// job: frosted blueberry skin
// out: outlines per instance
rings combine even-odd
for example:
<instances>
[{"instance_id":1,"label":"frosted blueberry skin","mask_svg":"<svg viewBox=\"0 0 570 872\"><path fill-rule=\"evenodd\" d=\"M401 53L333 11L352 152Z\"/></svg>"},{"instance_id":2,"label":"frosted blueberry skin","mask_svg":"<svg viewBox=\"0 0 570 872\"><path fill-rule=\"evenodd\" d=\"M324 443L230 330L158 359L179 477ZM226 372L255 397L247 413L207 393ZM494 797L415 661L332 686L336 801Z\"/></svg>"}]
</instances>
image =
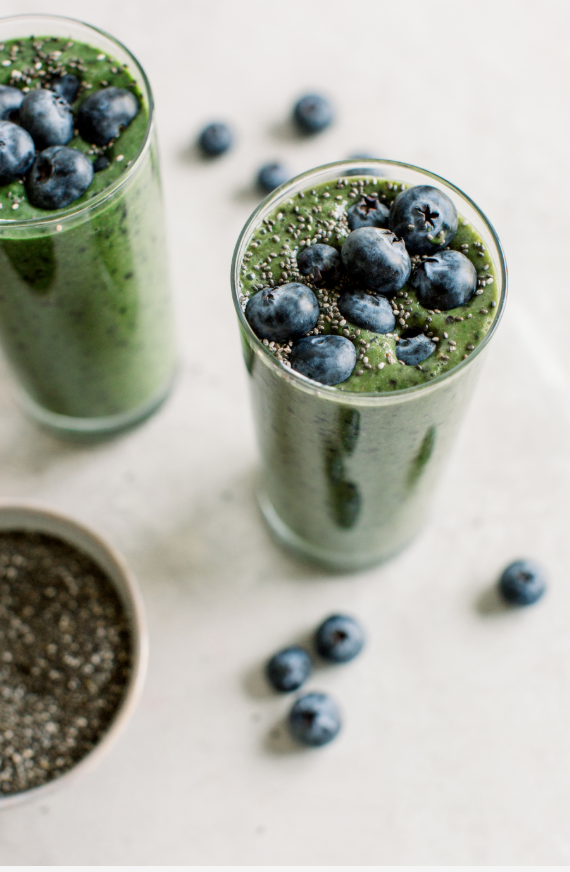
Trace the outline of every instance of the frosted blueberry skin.
<instances>
[{"instance_id":1,"label":"frosted blueberry skin","mask_svg":"<svg viewBox=\"0 0 570 872\"><path fill-rule=\"evenodd\" d=\"M24 94L20 89L5 85L0 85L0 120L5 121L13 121L17 120L18 111L24 98Z\"/></svg>"},{"instance_id":2,"label":"frosted blueberry skin","mask_svg":"<svg viewBox=\"0 0 570 872\"><path fill-rule=\"evenodd\" d=\"M301 744L311 747L317 747L327 744L337 736L342 726L340 711L335 701L325 693L313 692L300 697L289 712L288 724L292 737Z\"/></svg>"},{"instance_id":3,"label":"frosted blueberry skin","mask_svg":"<svg viewBox=\"0 0 570 872\"><path fill-rule=\"evenodd\" d=\"M357 285L387 296L392 296L407 282L411 269L411 261L403 241L390 230L373 227L362 227L351 232L346 239L341 250L342 261L349 275Z\"/></svg>"},{"instance_id":4,"label":"frosted blueberry skin","mask_svg":"<svg viewBox=\"0 0 570 872\"><path fill-rule=\"evenodd\" d=\"M200 134L198 142L201 149L204 154L211 157L219 156L229 150L233 143L233 133L226 123L218 122L210 124L204 128Z\"/></svg>"},{"instance_id":5,"label":"frosted blueberry skin","mask_svg":"<svg viewBox=\"0 0 570 872\"><path fill-rule=\"evenodd\" d=\"M401 339L396 345L396 355L399 360L410 366L418 365L424 360L428 358L436 349L436 344L422 333L417 336L405 339Z\"/></svg>"},{"instance_id":6,"label":"frosted blueberry skin","mask_svg":"<svg viewBox=\"0 0 570 872\"><path fill-rule=\"evenodd\" d=\"M73 135L74 130L72 109L65 99L59 96L53 91L45 89L38 89L29 92L24 98L20 107L18 117L19 124L26 129L33 139L37 150L43 150L52 146L65 145L69 142Z\"/></svg>"},{"instance_id":7,"label":"frosted blueberry skin","mask_svg":"<svg viewBox=\"0 0 570 872\"><path fill-rule=\"evenodd\" d=\"M473 264L465 255L458 251L448 249L428 257L417 266L411 274L410 283L417 292L418 299L421 305L428 309L438 309L444 311L466 305L476 291L477 285L477 273Z\"/></svg>"},{"instance_id":8,"label":"frosted blueberry skin","mask_svg":"<svg viewBox=\"0 0 570 872\"><path fill-rule=\"evenodd\" d=\"M301 274L308 277L316 284L333 285L337 282L342 270L342 263L340 253L332 246L322 243L318 243L304 248L297 254L297 264Z\"/></svg>"},{"instance_id":9,"label":"frosted blueberry skin","mask_svg":"<svg viewBox=\"0 0 570 872\"><path fill-rule=\"evenodd\" d=\"M533 561L524 559L510 564L502 573L499 583L499 591L505 601L513 605L526 606L533 604L542 597L546 589L546 573L542 566Z\"/></svg>"},{"instance_id":10,"label":"frosted blueberry skin","mask_svg":"<svg viewBox=\"0 0 570 872\"><path fill-rule=\"evenodd\" d=\"M49 210L59 209L69 205L85 193L93 178L93 163L82 153L76 149L63 146L52 146L36 156L28 175L26 186L28 197L31 203L38 208Z\"/></svg>"},{"instance_id":11,"label":"frosted blueberry skin","mask_svg":"<svg viewBox=\"0 0 570 872\"><path fill-rule=\"evenodd\" d=\"M314 328L318 320L319 306L316 296L311 289L302 284L292 282L273 288L265 288L250 298L245 309L245 316L255 334L261 339L278 342L283 342L301 337Z\"/></svg>"},{"instance_id":12,"label":"frosted blueberry skin","mask_svg":"<svg viewBox=\"0 0 570 872\"><path fill-rule=\"evenodd\" d=\"M395 199L390 208L389 227L397 236L403 239L410 254L415 255L431 254L445 248L452 240L457 230L458 218L454 204L446 194L434 187L427 185L419 185L403 190Z\"/></svg>"},{"instance_id":13,"label":"frosted blueberry skin","mask_svg":"<svg viewBox=\"0 0 570 872\"><path fill-rule=\"evenodd\" d=\"M32 137L21 127L9 121L0 121L0 185L6 185L25 174L32 164L35 154L35 147Z\"/></svg>"},{"instance_id":14,"label":"frosted blueberry skin","mask_svg":"<svg viewBox=\"0 0 570 872\"><path fill-rule=\"evenodd\" d=\"M79 90L80 82L78 78L71 74L66 74L52 80L49 86L51 90L70 104L74 102L77 96Z\"/></svg>"},{"instance_id":15,"label":"frosted blueberry skin","mask_svg":"<svg viewBox=\"0 0 570 872\"><path fill-rule=\"evenodd\" d=\"M291 692L302 686L312 672L312 661L308 652L300 646L291 646L276 653L268 662L266 668L266 675L273 688L281 692Z\"/></svg>"},{"instance_id":16,"label":"frosted blueberry skin","mask_svg":"<svg viewBox=\"0 0 570 872\"><path fill-rule=\"evenodd\" d=\"M347 615L337 614L329 617L318 627L315 637L316 647L321 657L332 663L343 663L348 662L358 656L364 646L365 638L363 629L358 621Z\"/></svg>"},{"instance_id":17,"label":"frosted blueberry skin","mask_svg":"<svg viewBox=\"0 0 570 872\"><path fill-rule=\"evenodd\" d=\"M347 219L350 230L354 230L360 227L369 226L384 228L388 228L390 211L388 207L379 201L377 197L365 195L358 202L347 209Z\"/></svg>"},{"instance_id":18,"label":"frosted blueberry skin","mask_svg":"<svg viewBox=\"0 0 570 872\"><path fill-rule=\"evenodd\" d=\"M338 384L349 378L353 371L356 363L356 353L355 346L346 337L335 335L320 335L306 337L298 341L293 347L290 358L291 368L316 382L330 386Z\"/></svg>"},{"instance_id":19,"label":"frosted blueberry skin","mask_svg":"<svg viewBox=\"0 0 570 872\"><path fill-rule=\"evenodd\" d=\"M341 296L338 301L338 308L344 318L357 327L381 334L389 333L394 329L396 321L395 316L387 299L381 296L369 294L363 291L349 291Z\"/></svg>"},{"instance_id":20,"label":"frosted blueberry skin","mask_svg":"<svg viewBox=\"0 0 570 872\"><path fill-rule=\"evenodd\" d=\"M320 132L328 127L332 123L334 115L332 106L326 98L320 95L314 94L308 94L298 100L294 107L293 116L296 123L301 131L307 134L312 134Z\"/></svg>"},{"instance_id":21,"label":"frosted blueberry skin","mask_svg":"<svg viewBox=\"0 0 570 872\"><path fill-rule=\"evenodd\" d=\"M101 147L106 145L118 136L126 128L139 112L139 103L133 93L127 89L114 87L107 87L91 94L82 102L77 115L77 128L81 137L87 142Z\"/></svg>"}]
</instances>

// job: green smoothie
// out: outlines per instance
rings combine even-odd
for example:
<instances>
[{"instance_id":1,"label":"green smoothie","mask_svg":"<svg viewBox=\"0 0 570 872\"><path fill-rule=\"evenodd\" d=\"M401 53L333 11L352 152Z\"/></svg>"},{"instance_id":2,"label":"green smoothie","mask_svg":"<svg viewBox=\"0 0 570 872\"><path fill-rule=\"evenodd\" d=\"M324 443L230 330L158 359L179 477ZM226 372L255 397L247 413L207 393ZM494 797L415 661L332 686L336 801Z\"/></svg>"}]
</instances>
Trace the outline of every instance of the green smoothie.
<instances>
[{"instance_id":1,"label":"green smoothie","mask_svg":"<svg viewBox=\"0 0 570 872\"><path fill-rule=\"evenodd\" d=\"M505 298L505 269L500 245L489 223L471 202L443 180L409 166L378 160L322 167L294 180L264 202L246 225L236 248L232 278L262 460L260 506L277 539L305 556L341 570L370 565L398 552L417 532L425 520L433 491L476 381L483 350L494 330ZM343 279L334 288L317 287L298 272L296 255L305 245L324 242L339 248L349 232L345 210L367 193L387 204L405 187L420 184L435 185L451 197L460 216L458 230L450 246L464 253L477 268L477 290L466 306L446 311L424 309L408 283L391 300L397 322L391 334L380 334L358 328L343 318L336 306ZM252 331L243 313L248 299L260 289L292 281L310 285L318 298L320 315L313 333L338 333L354 342L358 356L352 376L330 388L299 375L289 366L290 343L261 342ZM395 356L397 339L420 332L432 338L436 350L417 366L402 365ZM369 165L368 174L352 175L362 163Z\"/></svg>"},{"instance_id":2,"label":"green smoothie","mask_svg":"<svg viewBox=\"0 0 570 872\"><path fill-rule=\"evenodd\" d=\"M49 88L64 75L75 75L80 87L72 106L75 112L86 96L108 86L132 90L140 106L136 116L107 147L87 144L76 132L68 145L103 163L86 192L65 209L50 211L34 207L28 200L23 180L0 187L0 342L19 383L22 403L35 417L56 428L73 432L107 432L132 423L148 414L167 394L174 369L174 347L157 152L152 119L152 96L137 62L117 43L119 59L108 51L110 38L74 21L69 23L73 30L83 29L85 42L65 36L29 36L0 42L0 84L16 87L27 93L36 87ZM0 24L0 38L10 22L8 18ZM63 19L52 19L61 26Z\"/></svg>"}]
</instances>

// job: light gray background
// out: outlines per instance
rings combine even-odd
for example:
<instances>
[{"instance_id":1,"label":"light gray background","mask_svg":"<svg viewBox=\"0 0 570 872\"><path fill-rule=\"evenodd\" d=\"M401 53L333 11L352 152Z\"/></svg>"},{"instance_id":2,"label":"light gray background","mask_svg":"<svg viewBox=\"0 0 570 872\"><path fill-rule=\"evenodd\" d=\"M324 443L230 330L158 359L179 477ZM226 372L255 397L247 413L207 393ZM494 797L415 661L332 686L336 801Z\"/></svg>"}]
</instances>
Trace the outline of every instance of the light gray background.
<instances>
[{"instance_id":1,"label":"light gray background","mask_svg":"<svg viewBox=\"0 0 570 872\"><path fill-rule=\"evenodd\" d=\"M144 65L155 89L182 365L176 392L156 417L134 432L100 446L77 447L59 442L24 419L10 398L7 374L0 372L0 496L39 500L88 522L122 550L140 579L148 610L152 651L146 692L126 734L95 772L50 798L0 815L1 864L564 864L570 862L570 544L568 514L570 484L569 233L569 5L565 2L421 0L289 0L285 2L214 0L30 0L29 10L73 15L108 30L128 45ZM493 221L505 246L512 284L509 306L424 534L406 553L386 566L357 575L336 577L297 564L272 544L258 516L252 493L256 451L228 279L233 242L256 201L250 182L261 161L285 157L294 172L365 149L432 169L468 192ZM345 710L346 729L334 745L313 753L294 752L271 732L287 710L288 700L269 695L260 676L260 665L275 648L300 638L331 611L345 609L361 617L370 632L367 653L348 667L318 671L310 685L334 692ZM534 609L511 614L497 609L491 589L502 565L521 554L542 559L552 575L548 597ZM336 100L338 124L310 142L292 138L286 122L293 100L307 89L325 90ZM227 118L238 130L238 147L218 162L200 163L190 146L201 124ZM4 15L25 11L21 0L5 0L0 7Z\"/></svg>"}]
</instances>

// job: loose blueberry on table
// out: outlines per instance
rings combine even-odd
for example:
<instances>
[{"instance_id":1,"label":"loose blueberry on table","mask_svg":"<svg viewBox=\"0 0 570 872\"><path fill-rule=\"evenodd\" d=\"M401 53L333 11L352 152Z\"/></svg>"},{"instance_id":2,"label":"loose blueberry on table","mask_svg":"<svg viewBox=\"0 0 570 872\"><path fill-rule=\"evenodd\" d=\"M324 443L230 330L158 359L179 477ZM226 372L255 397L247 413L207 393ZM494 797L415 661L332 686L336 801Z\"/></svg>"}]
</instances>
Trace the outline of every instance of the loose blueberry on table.
<instances>
[{"instance_id":1,"label":"loose blueberry on table","mask_svg":"<svg viewBox=\"0 0 570 872\"><path fill-rule=\"evenodd\" d=\"M262 166L259 171L257 177L257 181L259 186L264 192L269 193L289 180L291 175L287 167L282 162L271 162Z\"/></svg>"},{"instance_id":2,"label":"loose blueberry on table","mask_svg":"<svg viewBox=\"0 0 570 872\"><path fill-rule=\"evenodd\" d=\"M313 692L305 695L296 701L289 714L288 723L291 734L295 740L304 745L312 747L322 746L332 741L339 733L342 723L339 709L335 701L325 693Z\"/></svg>"},{"instance_id":3,"label":"loose blueberry on table","mask_svg":"<svg viewBox=\"0 0 570 872\"><path fill-rule=\"evenodd\" d=\"M203 129L199 136L198 142L201 149L204 154L210 157L220 156L229 150L233 143L233 134L230 128L227 124L220 122L210 124Z\"/></svg>"},{"instance_id":4,"label":"loose blueberry on table","mask_svg":"<svg viewBox=\"0 0 570 872\"><path fill-rule=\"evenodd\" d=\"M347 615L337 614L329 617L318 627L315 636L315 642L317 650L324 659L333 663L345 663L355 658L362 650L365 640L364 632L359 622Z\"/></svg>"},{"instance_id":5,"label":"loose blueberry on table","mask_svg":"<svg viewBox=\"0 0 570 872\"><path fill-rule=\"evenodd\" d=\"M535 603L543 596L546 590L546 572L541 565L532 560L524 559L515 562L506 567L499 580L499 591L505 601L512 605L527 606Z\"/></svg>"},{"instance_id":6,"label":"loose blueberry on table","mask_svg":"<svg viewBox=\"0 0 570 872\"><path fill-rule=\"evenodd\" d=\"M302 686L312 672L312 661L308 652L300 646L291 646L276 653L268 662L266 668L266 675L273 688L282 692L291 692Z\"/></svg>"},{"instance_id":7,"label":"loose blueberry on table","mask_svg":"<svg viewBox=\"0 0 570 872\"><path fill-rule=\"evenodd\" d=\"M334 114L332 106L329 100L322 95L314 94L308 94L298 100L294 107L293 116L296 123L299 128L303 133L312 134L320 132L329 127L333 120Z\"/></svg>"}]
</instances>

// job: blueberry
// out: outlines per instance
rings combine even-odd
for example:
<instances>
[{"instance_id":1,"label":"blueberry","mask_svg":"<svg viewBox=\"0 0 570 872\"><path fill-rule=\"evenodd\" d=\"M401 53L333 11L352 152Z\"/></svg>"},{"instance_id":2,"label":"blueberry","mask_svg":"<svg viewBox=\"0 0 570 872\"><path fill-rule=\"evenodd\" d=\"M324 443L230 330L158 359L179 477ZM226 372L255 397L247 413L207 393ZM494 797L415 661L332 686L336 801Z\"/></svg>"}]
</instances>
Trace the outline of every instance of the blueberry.
<instances>
[{"instance_id":1,"label":"blueberry","mask_svg":"<svg viewBox=\"0 0 570 872\"><path fill-rule=\"evenodd\" d=\"M35 148L32 138L24 129L9 121L0 121L0 185L6 185L26 173L34 160Z\"/></svg>"},{"instance_id":2,"label":"blueberry","mask_svg":"<svg viewBox=\"0 0 570 872\"><path fill-rule=\"evenodd\" d=\"M410 258L402 240L397 238L390 230L373 227L362 227L350 232L341 249L342 260L350 276L357 284L376 292L389 296L393 295L407 282L411 268Z\"/></svg>"},{"instance_id":3,"label":"blueberry","mask_svg":"<svg viewBox=\"0 0 570 872\"><path fill-rule=\"evenodd\" d=\"M352 374L356 361L356 351L353 343L343 336L333 335L320 335L307 337L298 341L293 347L290 359L292 369L315 381L325 385L336 385L346 380Z\"/></svg>"},{"instance_id":4,"label":"blueberry","mask_svg":"<svg viewBox=\"0 0 570 872\"><path fill-rule=\"evenodd\" d=\"M448 249L431 256L422 261L414 270L410 279L410 284L416 289L419 302L427 309L434 309L447 310L466 305L476 291L477 285L477 272L471 261L463 253Z\"/></svg>"},{"instance_id":5,"label":"blueberry","mask_svg":"<svg viewBox=\"0 0 570 872\"><path fill-rule=\"evenodd\" d=\"M283 184L291 178L291 174L286 166L279 162L272 162L266 164L261 167L258 173L257 180L259 185L262 190L268 193L272 191Z\"/></svg>"},{"instance_id":6,"label":"blueberry","mask_svg":"<svg viewBox=\"0 0 570 872\"><path fill-rule=\"evenodd\" d=\"M364 632L360 624L352 617L340 614L329 616L318 628L315 637L316 648L321 656L329 662L338 663L348 662L356 657L363 648L365 639Z\"/></svg>"},{"instance_id":7,"label":"blueberry","mask_svg":"<svg viewBox=\"0 0 570 872\"><path fill-rule=\"evenodd\" d=\"M523 606L533 604L542 597L546 589L546 574L543 568L534 561L523 559L510 564L502 573L499 583L499 589L502 596L508 603Z\"/></svg>"},{"instance_id":8,"label":"blueberry","mask_svg":"<svg viewBox=\"0 0 570 872\"><path fill-rule=\"evenodd\" d=\"M74 102L77 96L79 90L80 82L78 78L71 74L65 74L65 75L57 77L51 80L50 89L70 104Z\"/></svg>"},{"instance_id":9,"label":"blueberry","mask_svg":"<svg viewBox=\"0 0 570 872\"><path fill-rule=\"evenodd\" d=\"M280 342L300 338L315 327L319 313L319 305L315 295L311 289L300 283L288 283L274 288L265 288L250 298L245 309L245 316L255 334L261 339Z\"/></svg>"},{"instance_id":10,"label":"blueberry","mask_svg":"<svg viewBox=\"0 0 570 872\"><path fill-rule=\"evenodd\" d=\"M266 668L266 675L271 685L278 691L287 692L298 689L308 678L312 670L312 661L308 652L300 646L291 646L275 654L268 662Z\"/></svg>"},{"instance_id":11,"label":"blueberry","mask_svg":"<svg viewBox=\"0 0 570 872\"><path fill-rule=\"evenodd\" d=\"M332 106L326 98L320 95L314 94L308 94L298 100L294 107L293 116L295 121L300 129L305 133L317 133L327 128L333 120L334 115Z\"/></svg>"},{"instance_id":12,"label":"blueberry","mask_svg":"<svg viewBox=\"0 0 570 872\"><path fill-rule=\"evenodd\" d=\"M436 347L433 341L423 334L418 335L410 338L401 339L396 345L396 355L399 360L410 366L418 365L432 354Z\"/></svg>"},{"instance_id":13,"label":"blueberry","mask_svg":"<svg viewBox=\"0 0 570 872\"><path fill-rule=\"evenodd\" d=\"M77 127L80 135L85 141L100 146L105 146L119 135L130 123L139 112L139 102L132 92L126 89L114 87L107 87L89 95L80 106L77 116Z\"/></svg>"},{"instance_id":14,"label":"blueberry","mask_svg":"<svg viewBox=\"0 0 570 872\"><path fill-rule=\"evenodd\" d=\"M373 175L379 175L378 171L367 166L366 167L350 169L343 172L347 176L359 176L364 175L368 176ZM364 159L362 160L381 159L377 155L364 152L351 154L348 159L355 160Z\"/></svg>"},{"instance_id":15,"label":"blueberry","mask_svg":"<svg viewBox=\"0 0 570 872\"><path fill-rule=\"evenodd\" d=\"M95 173L99 172L105 169L109 166L111 162L109 158L105 155L99 155L93 162L93 169Z\"/></svg>"},{"instance_id":16,"label":"blueberry","mask_svg":"<svg viewBox=\"0 0 570 872\"><path fill-rule=\"evenodd\" d=\"M24 98L19 111L19 122L28 132L32 136L37 150L42 150L51 146L64 145L73 137L73 115L70 105L63 99L52 91L44 89L31 90Z\"/></svg>"},{"instance_id":17,"label":"blueberry","mask_svg":"<svg viewBox=\"0 0 570 872\"><path fill-rule=\"evenodd\" d=\"M363 291L351 291L342 295L338 301L338 308L345 319L356 326L380 334L391 332L395 326L395 316L389 303L385 297L368 294Z\"/></svg>"},{"instance_id":18,"label":"blueberry","mask_svg":"<svg viewBox=\"0 0 570 872\"><path fill-rule=\"evenodd\" d=\"M387 206L383 204L374 196L364 195L358 202L347 209L347 216L348 224L351 230L366 226L370 226L384 228L388 228L389 210Z\"/></svg>"},{"instance_id":19,"label":"blueberry","mask_svg":"<svg viewBox=\"0 0 570 872\"><path fill-rule=\"evenodd\" d=\"M341 728L342 723L339 709L334 700L326 694L318 692L311 692L298 699L290 711L288 720L290 731L294 739L307 746L316 747L327 744L337 736Z\"/></svg>"},{"instance_id":20,"label":"blueberry","mask_svg":"<svg viewBox=\"0 0 570 872\"><path fill-rule=\"evenodd\" d=\"M218 156L229 150L233 143L233 133L226 123L219 122L212 123L203 129L199 136L198 142L200 147L205 154L209 156Z\"/></svg>"},{"instance_id":21,"label":"blueberry","mask_svg":"<svg viewBox=\"0 0 570 872\"><path fill-rule=\"evenodd\" d=\"M390 228L403 239L410 254L430 254L446 247L454 237L458 224L458 216L454 205L448 196L437 188L426 185L420 185L403 190L393 201L390 212Z\"/></svg>"},{"instance_id":22,"label":"blueberry","mask_svg":"<svg viewBox=\"0 0 570 872\"><path fill-rule=\"evenodd\" d=\"M51 210L63 208L79 198L88 189L93 177L93 164L88 157L76 149L63 146L52 146L36 156L28 176L26 185L29 200L35 207Z\"/></svg>"},{"instance_id":23,"label":"blueberry","mask_svg":"<svg viewBox=\"0 0 570 872\"><path fill-rule=\"evenodd\" d=\"M0 120L4 121L15 120L24 97L23 93L20 89L4 85L0 85Z\"/></svg>"},{"instance_id":24,"label":"blueberry","mask_svg":"<svg viewBox=\"0 0 570 872\"><path fill-rule=\"evenodd\" d=\"M297 254L297 262L299 270L302 274L309 277L315 284L334 285L338 279L342 268L340 253L332 246L320 243L305 247Z\"/></svg>"}]
</instances>

